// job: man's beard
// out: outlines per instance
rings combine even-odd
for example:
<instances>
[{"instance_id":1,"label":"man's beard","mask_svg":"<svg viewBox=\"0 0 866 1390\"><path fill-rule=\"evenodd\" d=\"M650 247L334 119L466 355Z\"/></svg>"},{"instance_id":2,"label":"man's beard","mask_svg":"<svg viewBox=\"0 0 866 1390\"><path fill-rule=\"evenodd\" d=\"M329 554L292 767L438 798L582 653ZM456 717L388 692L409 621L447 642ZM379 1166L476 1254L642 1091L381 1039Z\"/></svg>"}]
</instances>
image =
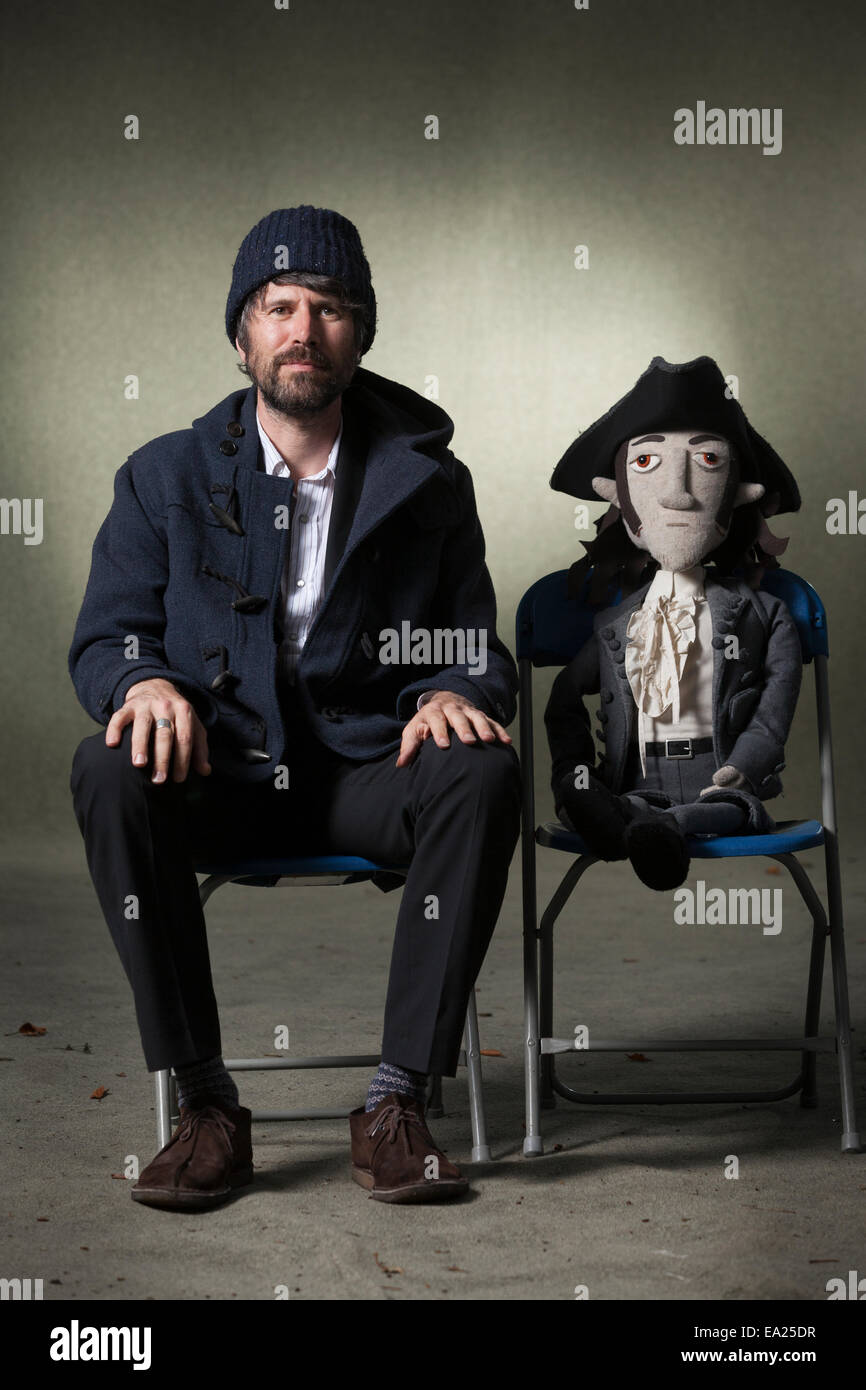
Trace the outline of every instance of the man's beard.
<instances>
[{"instance_id":1,"label":"man's beard","mask_svg":"<svg viewBox=\"0 0 866 1390\"><path fill-rule=\"evenodd\" d=\"M292 417L312 416L324 410L343 393L354 375L356 365L354 358L344 364L336 365L320 353L308 351L266 360L250 351L247 356L246 371L265 403L274 411ZM286 369L283 364L292 361L313 362L320 370L309 372Z\"/></svg>"}]
</instances>

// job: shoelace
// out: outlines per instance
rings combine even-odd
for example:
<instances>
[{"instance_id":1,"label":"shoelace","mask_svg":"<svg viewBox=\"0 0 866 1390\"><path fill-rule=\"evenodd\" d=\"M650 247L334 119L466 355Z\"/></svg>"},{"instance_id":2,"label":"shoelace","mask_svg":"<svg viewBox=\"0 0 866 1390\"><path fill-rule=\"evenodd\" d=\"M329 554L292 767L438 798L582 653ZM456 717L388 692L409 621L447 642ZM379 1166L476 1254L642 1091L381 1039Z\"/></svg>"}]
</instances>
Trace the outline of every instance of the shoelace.
<instances>
[{"instance_id":1,"label":"shoelace","mask_svg":"<svg viewBox=\"0 0 866 1390\"><path fill-rule=\"evenodd\" d=\"M422 1134L426 1133L426 1124L423 1118L415 1111L404 1108L393 1102L366 1131L367 1137L371 1137L381 1129L385 1129L385 1137L388 1143L396 1143L398 1136L402 1136L406 1151L411 1153L411 1142L408 1130L409 1123L421 1130Z\"/></svg>"},{"instance_id":2,"label":"shoelace","mask_svg":"<svg viewBox=\"0 0 866 1390\"><path fill-rule=\"evenodd\" d=\"M232 1137L236 1127L223 1112L215 1107L208 1106L196 1111L187 1119L177 1135L178 1140L187 1140L192 1137L194 1128L200 1123L215 1125L221 1132L228 1148L232 1148Z\"/></svg>"}]
</instances>

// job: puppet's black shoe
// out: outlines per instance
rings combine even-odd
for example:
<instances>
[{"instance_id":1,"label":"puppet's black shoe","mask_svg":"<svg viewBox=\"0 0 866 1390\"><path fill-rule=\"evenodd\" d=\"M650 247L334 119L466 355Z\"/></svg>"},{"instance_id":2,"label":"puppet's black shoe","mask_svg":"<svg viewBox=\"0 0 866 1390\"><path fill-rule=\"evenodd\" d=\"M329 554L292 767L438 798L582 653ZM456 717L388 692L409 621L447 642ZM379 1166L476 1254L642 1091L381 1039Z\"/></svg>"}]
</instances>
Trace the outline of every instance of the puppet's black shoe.
<instances>
[{"instance_id":1,"label":"puppet's black shoe","mask_svg":"<svg viewBox=\"0 0 866 1390\"><path fill-rule=\"evenodd\" d=\"M579 834L590 853L605 861L623 860L627 857L626 834L629 816L621 800L601 784L579 789L575 789L569 777L560 788L560 802L557 806L557 814L567 828Z\"/></svg>"},{"instance_id":2,"label":"puppet's black shoe","mask_svg":"<svg viewBox=\"0 0 866 1390\"><path fill-rule=\"evenodd\" d=\"M628 826L625 836L627 855L638 878L647 886L658 891L667 891L679 887L686 879L690 865L690 857L682 834L675 820L663 813L650 816L634 818Z\"/></svg>"}]
</instances>

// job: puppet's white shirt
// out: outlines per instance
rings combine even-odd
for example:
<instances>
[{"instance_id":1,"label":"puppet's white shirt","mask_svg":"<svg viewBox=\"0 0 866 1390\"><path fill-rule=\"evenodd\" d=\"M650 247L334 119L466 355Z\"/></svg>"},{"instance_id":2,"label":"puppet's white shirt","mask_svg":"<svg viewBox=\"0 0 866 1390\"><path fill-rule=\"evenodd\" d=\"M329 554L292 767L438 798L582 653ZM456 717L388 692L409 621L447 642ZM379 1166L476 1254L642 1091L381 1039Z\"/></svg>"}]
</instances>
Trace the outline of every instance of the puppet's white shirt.
<instances>
[{"instance_id":1,"label":"puppet's white shirt","mask_svg":"<svg viewBox=\"0 0 866 1390\"><path fill-rule=\"evenodd\" d=\"M686 571L657 570L641 607L632 615L627 628L626 671L638 711L638 738L642 769L646 773L645 743L674 739L706 737L712 734L713 638L712 617L704 591L704 567L698 566Z\"/></svg>"}]
</instances>

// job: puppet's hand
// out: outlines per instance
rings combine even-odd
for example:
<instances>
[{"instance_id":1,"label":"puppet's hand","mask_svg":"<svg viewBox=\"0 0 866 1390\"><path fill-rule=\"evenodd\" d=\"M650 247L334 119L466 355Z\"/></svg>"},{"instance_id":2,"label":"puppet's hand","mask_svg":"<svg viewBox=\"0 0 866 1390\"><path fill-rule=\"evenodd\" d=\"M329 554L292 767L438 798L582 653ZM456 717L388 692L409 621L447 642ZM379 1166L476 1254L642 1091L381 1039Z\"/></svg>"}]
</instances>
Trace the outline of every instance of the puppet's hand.
<instances>
[{"instance_id":1,"label":"puppet's hand","mask_svg":"<svg viewBox=\"0 0 866 1390\"><path fill-rule=\"evenodd\" d=\"M747 788L748 784L745 776L732 765L725 765L717 770L713 776L713 785L702 790L699 795L703 796L721 787L727 787L736 789Z\"/></svg>"}]
</instances>

